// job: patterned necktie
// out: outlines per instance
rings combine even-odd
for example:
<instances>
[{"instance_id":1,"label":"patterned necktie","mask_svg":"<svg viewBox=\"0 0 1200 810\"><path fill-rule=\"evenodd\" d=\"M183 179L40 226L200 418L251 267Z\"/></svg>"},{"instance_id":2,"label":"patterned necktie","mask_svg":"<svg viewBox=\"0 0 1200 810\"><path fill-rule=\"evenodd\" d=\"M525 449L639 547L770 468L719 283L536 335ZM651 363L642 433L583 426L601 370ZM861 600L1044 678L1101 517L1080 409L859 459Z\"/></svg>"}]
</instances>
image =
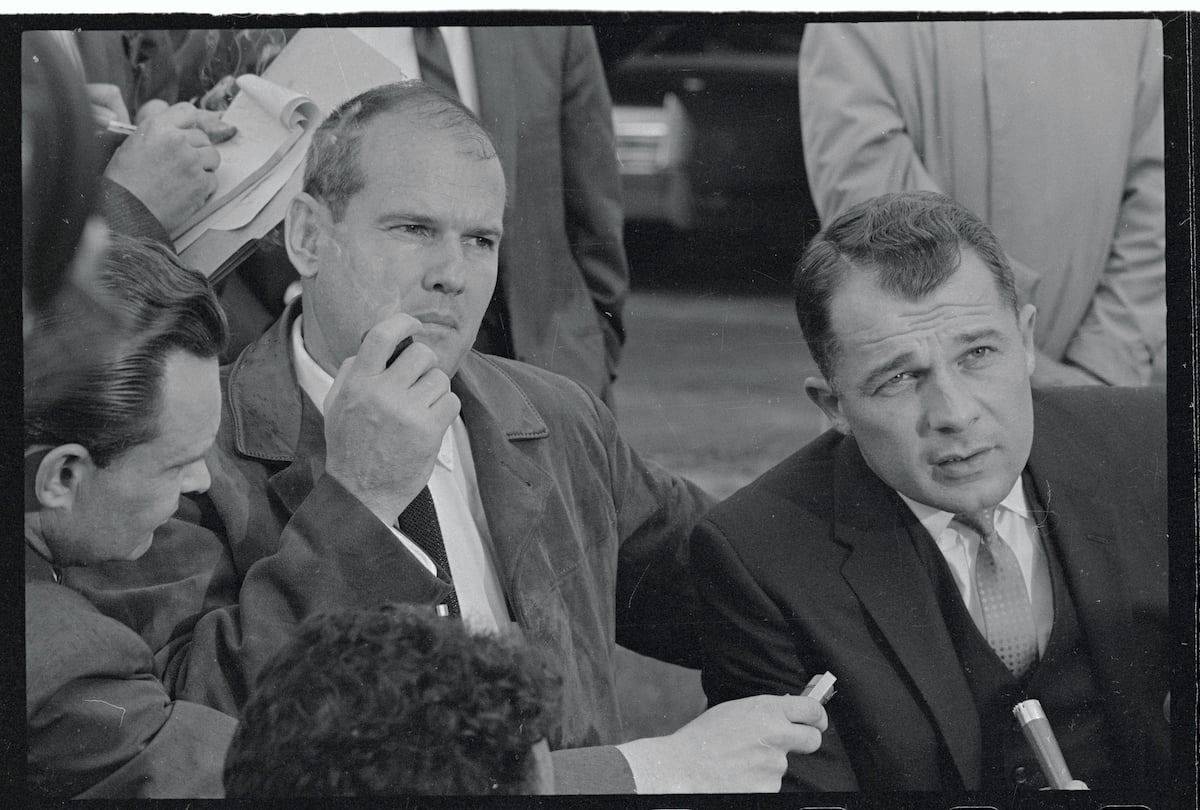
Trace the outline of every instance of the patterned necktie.
<instances>
[{"instance_id":1,"label":"patterned necktie","mask_svg":"<svg viewBox=\"0 0 1200 810\"><path fill-rule=\"evenodd\" d=\"M401 532L430 557L437 565L439 574L453 586L448 559L435 506L428 486L425 486L398 518L397 525ZM447 598L446 603L452 616L460 615L459 605L455 591L451 590Z\"/></svg>"},{"instance_id":2,"label":"patterned necktie","mask_svg":"<svg viewBox=\"0 0 1200 810\"><path fill-rule=\"evenodd\" d=\"M981 512L956 515L955 520L978 534L981 540L976 560L975 578L982 614L982 631L990 646L1013 675L1020 678L1032 667L1038 656L1037 636L1031 601L1016 555L994 529L994 509Z\"/></svg>"},{"instance_id":3,"label":"patterned necktie","mask_svg":"<svg viewBox=\"0 0 1200 810\"><path fill-rule=\"evenodd\" d=\"M421 79L442 93L456 100L460 99L448 52L442 35L438 27L414 27L412 31Z\"/></svg>"}]
</instances>

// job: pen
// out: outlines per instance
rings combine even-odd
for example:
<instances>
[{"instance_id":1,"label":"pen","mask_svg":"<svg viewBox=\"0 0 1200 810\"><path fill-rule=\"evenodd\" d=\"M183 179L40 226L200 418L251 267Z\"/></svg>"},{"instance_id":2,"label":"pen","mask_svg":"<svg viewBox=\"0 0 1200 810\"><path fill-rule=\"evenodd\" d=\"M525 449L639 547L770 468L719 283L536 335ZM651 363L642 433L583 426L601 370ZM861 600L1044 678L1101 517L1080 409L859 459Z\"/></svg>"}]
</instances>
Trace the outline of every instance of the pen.
<instances>
[{"instance_id":1,"label":"pen","mask_svg":"<svg viewBox=\"0 0 1200 810\"><path fill-rule=\"evenodd\" d=\"M125 135L129 135L137 132L137 127L131 124L127 124L113 119L106 124L106 129L108 132Z\"/></svg>"}]
</instances>

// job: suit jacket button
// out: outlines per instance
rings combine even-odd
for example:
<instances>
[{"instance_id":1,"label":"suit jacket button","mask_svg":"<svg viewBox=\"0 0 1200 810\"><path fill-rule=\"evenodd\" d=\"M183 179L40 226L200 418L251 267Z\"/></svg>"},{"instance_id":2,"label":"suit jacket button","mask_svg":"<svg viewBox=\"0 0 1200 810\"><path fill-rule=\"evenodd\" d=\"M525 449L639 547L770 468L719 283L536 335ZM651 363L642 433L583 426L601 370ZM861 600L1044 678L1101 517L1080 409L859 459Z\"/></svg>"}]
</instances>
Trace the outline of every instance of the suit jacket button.
<instances>
[{"instance_id":1,"label":"suit jacket button","mask_svg":"<svg viewBox=\"0 0 1200 810\"><path fill-rule=\"evenodd\" d=\"M1012 776L1014 782L1019 785L1025 785L1029 780L1029 778L1026 766L1022 765L1018 765L1013 769Z\"/></svg>"}]
</instances>

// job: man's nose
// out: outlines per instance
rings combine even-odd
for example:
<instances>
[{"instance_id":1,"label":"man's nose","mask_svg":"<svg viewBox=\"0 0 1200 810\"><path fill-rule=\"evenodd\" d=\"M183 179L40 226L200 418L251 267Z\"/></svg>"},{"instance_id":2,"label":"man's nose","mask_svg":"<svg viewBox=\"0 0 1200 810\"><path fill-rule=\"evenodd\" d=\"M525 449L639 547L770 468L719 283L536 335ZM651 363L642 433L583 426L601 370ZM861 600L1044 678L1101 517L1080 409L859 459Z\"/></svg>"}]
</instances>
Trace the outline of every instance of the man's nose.
<instances>
[{"instance_id":1,"label":"man's nose","mask_svg":"<svg viewBox=\"0 0 1200 810\"><path fill-rule=\"evenodd\" d=\"M202 493L207 491L211 485L211 478L209 470L205 461L201 459L187 466L184 472L181 487L182 493Z\"/></svg>"},{"instance_id":2,"label":"man's nose","mask_svg":"<svg viewBox=\"0 0 1200 810\"><path fill-rule=\"evenodd\" d=\"M427 288L449 294L457 294L462 292L465 286L467 263L463 245L458 238L448 236L431 249L432 254L426 267L425 280Z\"/></svg>"},{"instance_id":3,"label":"man's nose","mask_svg":"<svg viewBox=\"0 0 1200 810\"><path fill-rule=\"evenodd\" d=\"M927 422L931 430L942 432L959 432L970 426L979 417L979 403L968 381L953 370L931 374L925 381L923 396Z\"/></svg>"}]
</instances>

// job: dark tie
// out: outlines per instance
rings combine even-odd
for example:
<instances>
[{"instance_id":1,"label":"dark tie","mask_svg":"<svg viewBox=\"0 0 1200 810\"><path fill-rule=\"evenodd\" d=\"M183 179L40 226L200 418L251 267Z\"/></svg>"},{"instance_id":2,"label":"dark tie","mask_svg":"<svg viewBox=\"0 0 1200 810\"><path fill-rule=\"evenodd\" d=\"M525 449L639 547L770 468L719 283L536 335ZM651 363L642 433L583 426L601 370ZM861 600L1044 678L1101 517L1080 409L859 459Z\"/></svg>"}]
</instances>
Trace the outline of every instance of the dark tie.
<instances>
[{"instance_id":1,"label":"dark tie","mask_svg":"<svg viewBox=\"0 0 1200 810\"><path fill-rule=\"evenodd\" d=\"M956 515L955 520L978 534L981 540L976 560L975 578L983 619L982 630L989 644L1008 669L1019 678L1031 668L1038 656L1037 635L1030 597L1016 555L994 528L994 509L977 513Z\"/></svg>"},{"instance_id":2,"label":"dark tie","mask_svg":"<svg viewBox=\"0 0 1200 810\"><path fill-rule=\"evenodd\" d=\"M422 80L449 97L456 99L460 99L447 49L440 30L436 27L413 27L413 33L415 48Z\"/></svg>"},{"instance_id":3,"label":"dark tie","mask_svg":"<svg viewBox=\"0 0 1200 810\"><path fill-rule=\"evenodd\" d=\"M447 556L436 510L429 488L425 486L398 518L397 525L400 531L430 557L438 567L438 575L453 585ZM452 589L445 602L452 616L461 615L456 594Z\"/></svg>"}]
</instances>

